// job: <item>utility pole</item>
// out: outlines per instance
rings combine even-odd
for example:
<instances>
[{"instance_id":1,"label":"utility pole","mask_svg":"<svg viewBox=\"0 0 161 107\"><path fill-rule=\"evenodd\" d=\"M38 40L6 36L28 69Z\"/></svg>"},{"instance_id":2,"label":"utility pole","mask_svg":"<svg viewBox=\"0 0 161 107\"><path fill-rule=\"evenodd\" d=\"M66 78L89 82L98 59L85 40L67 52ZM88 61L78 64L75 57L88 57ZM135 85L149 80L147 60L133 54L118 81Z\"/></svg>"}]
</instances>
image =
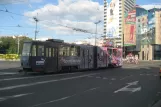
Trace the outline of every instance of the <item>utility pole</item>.
<instances>
[{"instance_id":1,"label":"utility pole","mask_svg":"<svg viewBox=\"0 0 161 107\"><path fill-rule=\"evenodd\" d=\"M35 35L35 39L36 41L37 33L37 23L39 20L38 21L37 17L32 18L34 19L36 23ZM37 13L37 15L38 15L38 14Z\"/></svg>"},{"instance_id":2,"label":"utility pole","mask_svg":"<svg viewBox=\"0 0 161 107\"><path fill-rule=\"evenodd\" d=\"M17 36L18 38L18 48L17 53L19 56L19 45L20 39L19 41L19 36Z\"/></svg>"},{"instance_id":3,"label":"utility pole","mask_svg":"<svg viewBox=\"0 0 161 107\"><path fill-rule=\"evenodd\" d=\"M97 22L95 22L96 26L96 30L95 39L95 45L96 47L96 43L97 31L97 23L98 25L101 21L100 20Z\"/></svg>"},{"instance_id":4,"label":"utility pole","mask_svg":"<svg viewBox=\"0 0 161 107\"><path fill-rule=\"evenodd\" d=\"M123 58L125 58L125 51L124 38L124 32L122 36L123 48Z\"/></svg>"}]
</instances>

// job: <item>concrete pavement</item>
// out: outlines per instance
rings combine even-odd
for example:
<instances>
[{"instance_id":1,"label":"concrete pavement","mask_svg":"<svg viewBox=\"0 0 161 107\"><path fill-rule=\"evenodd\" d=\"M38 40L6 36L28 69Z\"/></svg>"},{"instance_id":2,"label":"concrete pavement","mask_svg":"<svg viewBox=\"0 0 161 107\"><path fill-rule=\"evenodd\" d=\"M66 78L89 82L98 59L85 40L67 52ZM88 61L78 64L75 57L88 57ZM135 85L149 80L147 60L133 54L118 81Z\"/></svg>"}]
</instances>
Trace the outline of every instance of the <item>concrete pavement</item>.
<instances>
[{"instance_id":1,"label":"concrete pavement","mask_svg":"<svg viewBox=\"0 0 161 107\"><path fill-rule=\"evenodd\" d=\"M159 70L158 67L160 66L159 63L155 64L142 63L138 65L132 65L128 64L122 68L111 69L107 69L95 71L79 72L68 73L62 74L40 75L39 74L33 75L21 76L23 75L10 75L6 76L0 75L0 107L75 107L133 107L152 107L161 97L161 81L158 74Z\"/></svg>"}]
</instances>

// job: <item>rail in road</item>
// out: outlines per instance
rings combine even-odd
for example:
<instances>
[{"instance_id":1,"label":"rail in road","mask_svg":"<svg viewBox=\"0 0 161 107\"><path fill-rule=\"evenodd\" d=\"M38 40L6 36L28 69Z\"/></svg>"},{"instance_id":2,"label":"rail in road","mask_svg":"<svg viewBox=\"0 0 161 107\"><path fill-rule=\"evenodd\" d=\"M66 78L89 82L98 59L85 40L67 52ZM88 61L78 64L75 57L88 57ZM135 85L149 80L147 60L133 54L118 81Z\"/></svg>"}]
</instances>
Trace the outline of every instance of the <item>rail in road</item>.
<instances>
[{"instance_id":1,"label":"rail in road","mask_svg":"<svg viewBox=\"0 0 161 107\"><path fill-rule=\"evenodd\" d=\"M145 64L141 64L138 68L126 68L106 69L102 70L81 72L77 72L58 74L43 75L37 74L36 75L30 74L26 76L18 75L10 75L6 76L0 75L0 105L3 107L69 107L73 106L82 107L137 107L149 107L153 106L156 101L161 98L161 81L159 78L158 72L159 63L157 67L152 65L147 69L147 66L142 66ZM131 66L130 64L126 66Z\"/></svg>"}]
</instances>

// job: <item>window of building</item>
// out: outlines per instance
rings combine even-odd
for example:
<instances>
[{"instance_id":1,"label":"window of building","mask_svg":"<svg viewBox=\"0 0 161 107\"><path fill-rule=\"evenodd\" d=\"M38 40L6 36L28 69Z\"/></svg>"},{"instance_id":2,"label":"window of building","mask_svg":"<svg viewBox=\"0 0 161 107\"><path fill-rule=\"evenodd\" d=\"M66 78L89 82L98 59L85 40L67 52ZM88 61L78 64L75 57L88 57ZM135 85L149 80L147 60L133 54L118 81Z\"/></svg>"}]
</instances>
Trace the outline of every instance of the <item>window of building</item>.
<instances>
[{"instance_id":1,"label":"window of building","mask_svg":"<svg viewBox=\"0 0 161 107\"><path fill-rule=\"evenodd\" d=\"M38 45L38 56L44 56L44 46L42 45Z\"/></svg>"},{"instance_id":2,"label":"window of building","mask_svg":"<svg viewBox=\"0 0 161 107\"><path fill-rule=\"evenodd\" d=\"M142 21L144 21L144 18L142 18Z\"/></svg>"},{"instance_id":3,"label":"window of building","mask_svg":"<svg viewBox=\"0 0 161 107\"><path fill-rule=\"evenodd\" d=\"M142 27L144 27L144 23L143 22Z\"/></svg>"},{"instance_id":4,"label":"window of building","mask_svg":"<svg viewBox=\"0 0 161 107\"><path fill-rule=\"evenodd\" d=\"M144 45L142 45L142 48L144 48Z\"/></svg>"},{"instance_id":5,"label":"window of building","mask_svg":"<svg viewBox=\"0 0 161 107\"><path fill-rule=\"evenodd\" d=\"M140 19L138 19L138 22L140 22Z\"/></svg>"},{"instance_id":6,"label":"window of building","mask_svg":"<svg viewBox=\"0 0 161 107\"><path fill-rule=\"evenodd\" d=\"M149 48L149 44L148 43L147 48Z\"/></svg>"},{"instance_id":7,"label":"window of building","mask_svg":"<svg viewBox=\"0 0 161 107\"><path fill-rule=\"evenodd\" d=\"M32 48L32 56L36 56L36 45L33 45Z\"/></svg>"}]
</instances>

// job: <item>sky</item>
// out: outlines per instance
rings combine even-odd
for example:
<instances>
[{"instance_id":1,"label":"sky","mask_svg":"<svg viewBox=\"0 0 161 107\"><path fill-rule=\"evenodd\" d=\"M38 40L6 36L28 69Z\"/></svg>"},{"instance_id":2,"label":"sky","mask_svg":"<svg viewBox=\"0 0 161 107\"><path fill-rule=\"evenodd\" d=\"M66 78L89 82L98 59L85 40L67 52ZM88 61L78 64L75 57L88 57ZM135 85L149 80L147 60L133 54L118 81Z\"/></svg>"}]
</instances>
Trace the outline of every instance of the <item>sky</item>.
<instances>
[{"instance_id":1,"label":"sky","mask_svg":"<svg viewBox=\"0 0 161 107\"><path fill-rule=\"evenodd\" d=\"M37 38L40 39L53 38L58 39L62 39L66 41L71 42L82 39L85 39L90 37L94 37L94 34L83 33L81 32L75 31L68 27L76 28L87 30L92 33L95 33L96 29L96 27L95 22L96 22L100 20L102 22L98 24L97 29L98 37L102 35L103 33L103 1L105 0L0 0L0 18L1 16L0 23L0 36L24 35L26 35L32 38L34 38L35 34L35 26L36 24L33 18L35 16L39 19L38 26L38 31ZM136 3L148 9L155 6L152 5L160 4L159 6L161 7L161 1L159 0L137 0ZM63 27L65 26L69 26L67 27Z\"/></svg>"}]
</instances>

